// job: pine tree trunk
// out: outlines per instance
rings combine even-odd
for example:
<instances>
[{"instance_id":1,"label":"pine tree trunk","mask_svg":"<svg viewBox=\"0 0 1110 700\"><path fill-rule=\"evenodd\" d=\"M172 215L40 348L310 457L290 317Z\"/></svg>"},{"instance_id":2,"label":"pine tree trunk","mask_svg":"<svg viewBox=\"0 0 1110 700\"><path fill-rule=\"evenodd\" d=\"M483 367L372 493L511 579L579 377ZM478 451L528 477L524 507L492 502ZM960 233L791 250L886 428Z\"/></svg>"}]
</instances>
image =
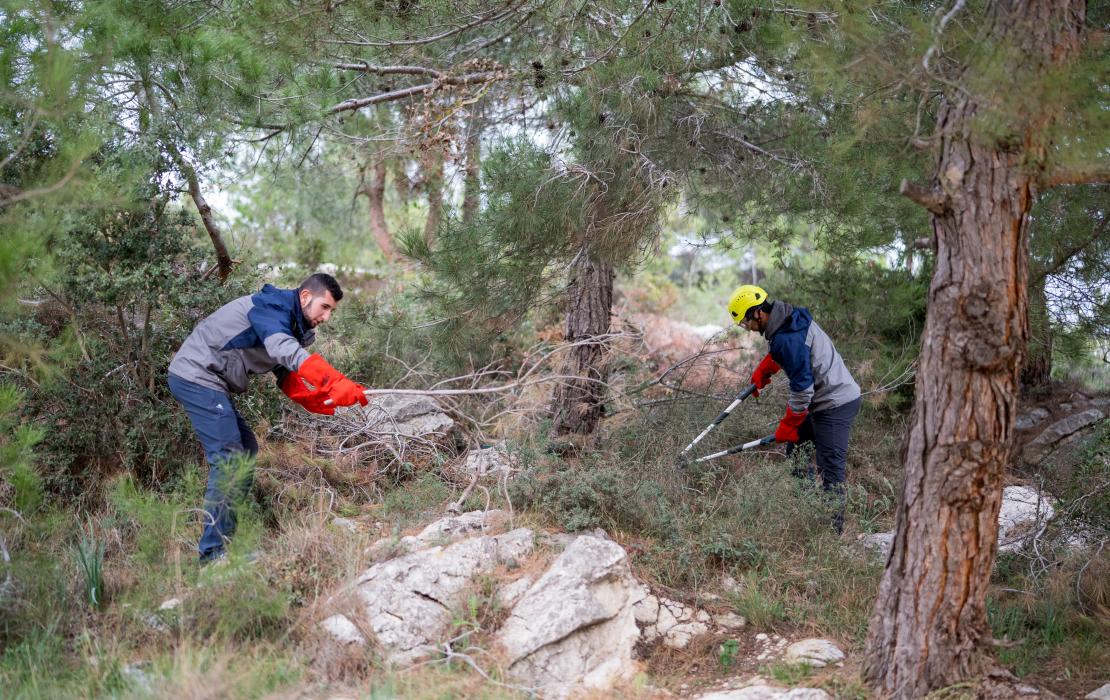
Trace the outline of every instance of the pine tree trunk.
<instances>
[{"instance_id":1,"label":"pine tree trunk","mask_svg":"<svg viewBox=\"0 0 1110 700\"><path fill-rule=\"evenodd\" d=\"M583 342L568 351L559 374L572 379L564 379L557 383L552 400L553 420L550 433L553 438L569 434L592 434L597 428L603 415L603 401L609 373L606 336L609 331L613 294L614 272L610 265L593 260L584 251L573 265L568 292L568 308L564 338L567 343Z\"/></svg>"},{"instance_id":2,"label":"pine tree trunk","mask_svg":"<svg viewBox=\"0 0 1110 700\"><path fill-rule=\"evenodd\" d=\"M442 219L443 201L444 154L441 148L434 146L427 150L422 160L423 170L423 185L428 201L428 208L424 234L424 239L430 243L434 241Z\"/></svg>"},{"instance_id":3,"label":"pine tree trunk","mask_svg":"<svg viewBox=\"0 0 1110 700\"><path fill-rule=\"evenodd\" d=\"M1028 310L1030 331L1025 363L1021 375L1021 382L1027 388L1043 387L1051 382L1053 336L1045 292L1044 278L1038 283L1032 284L1030 288L1030 298Z\"/></svg>"},{"instance_id":4,"label":"pine tree trunk","mask_svg":"<svg viewBox=\"0 0 1110 700\"><path fill-rule=\"evenodd\" d=\"M462 219L464 224L471 224L475 219L479 208L480 198L481 135L484 124L484 118L480 106L476 104L474 111L467 124L467 132L465 162L464 194L462 208Z\"/></svg>"},{"instance_id":5,"label":"pine tree trunk","mask_svg":"<svg viewBox=\"0 0 1110 700\"><path fill-rule=\"evenodd\" d=\"M369 216L371 233L388 262L393 262L398 258L397 251L389 231L384 212L385 186L387 171L385 159L377 159L372 166L370 181L363 190L369 201Z\"/></svg>"},{"instance_id":6,"label":"pine tree trunk","mask_svg":"<svg viewBox=\"0 0 1110 700\"><path fill-rule=\"evenodd\" d=\"M1036 194L1029 163L1043 161L1045 128L1053 117L1050 104L1031 104L1027 113L1013 116L1013 133L1005 140L975 131L977 114L992 98L961 91L951 93L938 112L938 129L942 135L932 205L936 255L916 384L914 415L904 449L904 484L896 512L895 537L882 579L870 629L865 674L885 698L921 698L933 690L982 675L993 668L985 601L996 552L997 523L1004 470L1010 460L1019 375L1027 342L1028 215ZM1082 0L995 0L987 11L988 35L1014 63L1000 73L1017 80L1038 78L1054 64L1076 56L1085 9Z\"/></svg>"},{"instance_id":7,"label":"pine tree trunk","mask_svg":"<svg viewBox=\"0 0 1110 700\"><path fill-rule=\"evenodd\" d=\"M403 206L408 205L412 194L413 184L407 171L410 161L402 158L394 158L392 164L395 189L398 201Z\"/></svg>"}]
</instances>

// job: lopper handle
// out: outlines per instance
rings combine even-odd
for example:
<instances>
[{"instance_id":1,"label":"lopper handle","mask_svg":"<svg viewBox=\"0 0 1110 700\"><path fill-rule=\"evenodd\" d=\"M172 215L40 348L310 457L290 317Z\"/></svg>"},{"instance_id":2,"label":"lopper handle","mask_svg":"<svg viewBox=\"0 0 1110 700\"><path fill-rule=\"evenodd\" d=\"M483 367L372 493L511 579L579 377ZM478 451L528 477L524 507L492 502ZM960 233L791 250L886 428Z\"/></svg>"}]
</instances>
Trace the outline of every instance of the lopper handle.
<instances>
[{"instance_id":1,"label":"lopper handle","mask_svg":"<svg viewBox=\"0 0 1110 700\"><path fill-rule=\"evenodd\" d=\"M722 413L717 416L699 435L680 452L679 459L683 458L685 454L699 442L718 425L742 402L756 391L756 386L753 382L745 388Z\"/></svg>"},{"instance_id":2,"label":"lopper handle","mask_svg":"<svg viewBox=\"0 0 1110 700\"><path fill-rule=\"evenodd\" d=\"M770 444L775 442L775 435L771 434L761 438L709 455L694 460L694 463L699 463L715 459Z\"/></svg>"}]
</instances>

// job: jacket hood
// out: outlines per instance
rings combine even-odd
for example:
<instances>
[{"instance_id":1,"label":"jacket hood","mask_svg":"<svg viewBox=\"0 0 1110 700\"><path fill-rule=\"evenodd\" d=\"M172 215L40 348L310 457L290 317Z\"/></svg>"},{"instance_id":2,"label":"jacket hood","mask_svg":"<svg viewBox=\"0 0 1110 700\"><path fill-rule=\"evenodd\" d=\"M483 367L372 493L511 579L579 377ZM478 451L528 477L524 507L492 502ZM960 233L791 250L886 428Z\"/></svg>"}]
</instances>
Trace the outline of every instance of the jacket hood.
<instances>
[{"instance_id":1,"label":"jacket hood","mask_svg":"<svg viewBox=\"0 0 1110 700\"><path fill-rule=\"evenodd\" d=\"M763 333L764 337L769 340L780 331L801 331L807 329L812 321L812 317L808 309L801 307L796 308L784 301L777 300L772 303L772 308L768 324Z\"/></svg>"}]
</instances>

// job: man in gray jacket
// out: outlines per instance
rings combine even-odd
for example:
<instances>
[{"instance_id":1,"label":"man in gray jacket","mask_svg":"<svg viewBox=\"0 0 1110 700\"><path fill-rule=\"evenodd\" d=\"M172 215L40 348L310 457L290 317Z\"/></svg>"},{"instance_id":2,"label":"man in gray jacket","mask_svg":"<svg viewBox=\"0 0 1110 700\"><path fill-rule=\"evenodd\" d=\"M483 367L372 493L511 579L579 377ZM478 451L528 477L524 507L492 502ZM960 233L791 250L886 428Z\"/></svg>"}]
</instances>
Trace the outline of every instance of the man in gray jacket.
<instances>
[{"instance_id":1,"label":"man in gray jacket","mask_svg":"<svg viewBox=\"0 0 1110 700\"><path fill-rule=\"evenodd\" d=\"M789 393L786 411L775 433L776 441L787 443L787 453L791 454L796 443L813 441L823 488L837 497L839 505L833 524L838 533L842 531L847 450L851 427L860 408L861 392L829 337L812 318L808 310L779 300L771 301L764 289L754 285L742 285L730 298L729 309L735 323L763 335L769 342L769 351L752 374L751 381L757 387L756 394L770 383L771 377L781 369L789 377Z\"/></svg>"},{"instance_id":2,"label":"man in gray jacket","mask_svg":"<svg viewBox=\"0 0 1110 700\"><path fill-rule=\"evenodd\" d=\"M226 544L236 528L235 503L245 497L253 480L253 459L259 449L256 438L232 402L231 395L246 392L250 375L273 372L284 393L311 412L332 415L336 407L367 403L363 387L349 380L318 355L304 350L315 340L315 328L328 321L344 295L338 283L332 276L318 272L304 280L297 289L279 289L267 283L260 292L231 301L200 322L183 343L169 365L168 384L172 394L182 404L203 447L210 467L204 506L207 519L198 547L201 563L224 557Z\"/></svg>"}]
</instances>

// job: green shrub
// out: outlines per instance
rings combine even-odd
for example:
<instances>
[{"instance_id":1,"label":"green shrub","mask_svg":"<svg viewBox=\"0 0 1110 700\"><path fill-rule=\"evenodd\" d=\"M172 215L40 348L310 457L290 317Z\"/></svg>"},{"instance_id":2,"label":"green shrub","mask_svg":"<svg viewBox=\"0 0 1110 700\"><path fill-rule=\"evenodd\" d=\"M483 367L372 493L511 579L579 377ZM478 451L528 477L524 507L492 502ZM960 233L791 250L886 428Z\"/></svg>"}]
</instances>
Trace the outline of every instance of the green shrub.
<instances>
[{"instance_id":1,"label":"green shrub","mask_svg":"<svg viewBox=\"0 0 1110 700\"><path fill-rule=\"evenodd\" d=\"M0 329L49 346L52 368L38 384L24 380L23 415L45 436L38 450L38 471L47 490L66 498L95 499L105 478L124 470L145 486L165 487L178 478L186 467L199 461L199 451L187 418L166 387L166 369L173 354L198 321L226 301L254 290L256 281L247 276L235 276L222 286L204 272L209 253L201 247L195 225L185 213L172 211L157 199L137 198L131 206L91 211L75 220L69 229L57 234L52 244L57 269L41 291L44 297L33 318L20 318ZM253 418L271 410L256 397L251 397Z\"/></svg>"}]
</instances>

